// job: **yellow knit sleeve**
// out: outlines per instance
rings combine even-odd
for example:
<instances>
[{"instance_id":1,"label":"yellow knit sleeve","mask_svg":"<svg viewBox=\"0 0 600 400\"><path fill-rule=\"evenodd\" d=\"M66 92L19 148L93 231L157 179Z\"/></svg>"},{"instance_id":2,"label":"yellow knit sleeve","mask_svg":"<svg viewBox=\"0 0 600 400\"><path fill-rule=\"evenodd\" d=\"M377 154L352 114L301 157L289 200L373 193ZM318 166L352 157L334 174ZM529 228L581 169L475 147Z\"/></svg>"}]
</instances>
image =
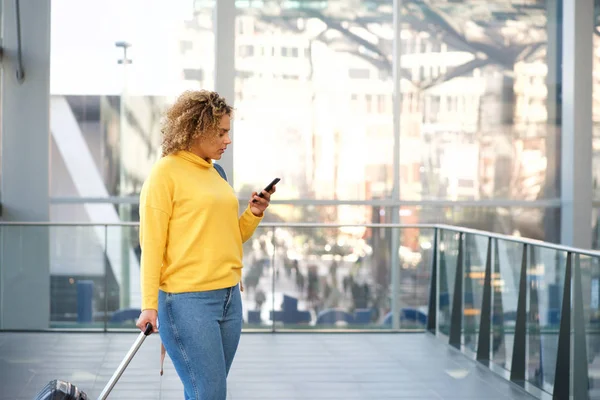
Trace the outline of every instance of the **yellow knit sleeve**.
<instances>
[{"instance_id":1,"label":"yellow knit sleeve","mask_svg":"<svg viewBox=\"0 0 600 400\"><path fill-rule=\"evenodd\" d=\"M140 224L139 235L141 250L141 304L142 310L149 309L158 310L158 293L162 266L165 250L166 242L173 201L173 195L172 186L165 175L153 171L144 184L140 197Z\"/></svg>"},{"instance_id":2,"label":"yellow knit sleeve","mask_svg":"<svg viewBox=\"0 0 600 400\"><path fill-rule=\"evenodd\" d=\"M263 217L258 217L253 214L248 206L241 216L239 220L239 226L242 239L242 243L246 242L254 233L258 225L262 221Z\"/></svg>"}]
</instances>

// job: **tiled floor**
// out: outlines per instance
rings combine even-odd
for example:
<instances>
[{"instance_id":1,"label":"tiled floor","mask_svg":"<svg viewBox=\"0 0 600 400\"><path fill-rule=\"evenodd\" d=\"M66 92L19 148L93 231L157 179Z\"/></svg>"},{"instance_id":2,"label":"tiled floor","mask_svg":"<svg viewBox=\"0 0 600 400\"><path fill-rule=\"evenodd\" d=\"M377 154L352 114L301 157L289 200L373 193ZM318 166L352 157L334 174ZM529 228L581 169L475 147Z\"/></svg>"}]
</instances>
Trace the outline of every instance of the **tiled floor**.
<instances>
[{"instance_id":1,"label":"tiled floor","mask_svg":"<svg viewBox=\"0 0 600 400\"><path fill-rule=\"evenodd\" d=\"M369 399L533 399L520 389L466 358L437 339L425 334L249 334L244 334L229 378L228 399L276 399L280 400L303 399ZM73 333L0 333L0 399L32 399L38 390L51 379L58 378L74 382L93 399L97 397L135 338L136 334L116 333L107 334ZM182 387L168 358L164 377L159 376L159 339L153 334L146 341L109 397L116 399L183 399Z\"/></svg>"}]
</instances>

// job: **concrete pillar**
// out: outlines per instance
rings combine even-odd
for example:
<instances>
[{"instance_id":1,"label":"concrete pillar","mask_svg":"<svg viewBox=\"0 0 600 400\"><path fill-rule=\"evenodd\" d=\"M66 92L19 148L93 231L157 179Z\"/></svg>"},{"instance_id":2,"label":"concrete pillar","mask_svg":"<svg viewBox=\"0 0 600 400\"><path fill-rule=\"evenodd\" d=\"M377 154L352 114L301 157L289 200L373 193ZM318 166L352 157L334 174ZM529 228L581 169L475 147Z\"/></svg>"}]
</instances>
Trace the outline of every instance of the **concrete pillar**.
<instances>
[{"instance_id":1,"label":"concrete pillar","mask_svg":"<svg viewBox=\"0 0 600 400\"><path fill-rule=\"evenodd\" d=\"M561 244L584 248L591 248L592 188L592 76L594 9L594 0L564 0L563 7L562 108L561 163L561 195L562 199L561 220Z\"/></svg>"},{"instance_id":2,"label":"concrete pillar","mask_svg":"<svg viewBox=\"0 0 600 400\"><path fill-rule=\"evenodd\" d=\"M235 98L235 23L236 10L235 0L220 0L215 2L214 9L215 14L214 19L215 49L215 91L225 98L229 104L234 104ZM233 186L234 180L233 161L235 145L235 120L233 120L231 133L232 137L232 143L222 157L218 163L223 167L227 175L229 183Z\"/></svg>"},{"instance_id":3,"label":"concrete pillar","mask_svg":"<svg viewBox=\"0 0 600 400\"><path fill-rule=\"evenodd\" d=\"M2 60L0 118L1 145L0 162L0 195L3 221L49 221L49 144L50 140L49 119L50 57L50 0L24 1L2 0L2 31L4 55ZM45 226L3 226L0 231L0 329L45 329L49 327L50 293L49 268L49 228ZM24 77L22 81L17 79L18 59L18 44L17 3L20 16L21 55Z\"/></svg>"}]
</instances>

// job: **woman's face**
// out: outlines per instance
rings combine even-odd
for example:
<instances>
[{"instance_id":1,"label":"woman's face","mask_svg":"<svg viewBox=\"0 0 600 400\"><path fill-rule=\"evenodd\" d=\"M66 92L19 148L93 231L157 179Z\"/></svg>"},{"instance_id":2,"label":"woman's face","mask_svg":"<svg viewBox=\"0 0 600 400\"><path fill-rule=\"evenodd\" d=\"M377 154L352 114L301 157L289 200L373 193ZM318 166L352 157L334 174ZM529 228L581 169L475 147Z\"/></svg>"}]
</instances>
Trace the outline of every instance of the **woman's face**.
<instances>
[{"instance_id":1,"label":"woman's face","mask_svg":"<svg viewBox=\"0 0 600 400\"><path fill-rule=\"evenodd\" d=\"M191 151L207 161L214 160L219 160L229 144L232 142L229 134L231 121L229 115L224 115L221 119L216 135L210 138L202 140L198 139L192 146Z\"/></svg>"}]
</instances>

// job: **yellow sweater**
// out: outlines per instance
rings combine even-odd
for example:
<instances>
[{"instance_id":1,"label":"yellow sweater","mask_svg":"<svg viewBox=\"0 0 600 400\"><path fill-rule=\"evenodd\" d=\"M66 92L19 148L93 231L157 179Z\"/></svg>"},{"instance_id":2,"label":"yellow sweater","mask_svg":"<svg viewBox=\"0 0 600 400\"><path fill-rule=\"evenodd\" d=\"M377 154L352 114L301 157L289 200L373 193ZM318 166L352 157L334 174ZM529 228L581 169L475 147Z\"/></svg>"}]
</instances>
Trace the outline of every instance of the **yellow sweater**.
<instances>
[{"instance_id":1,"label":"yellow sweater","mask_svg":"<svg viewBox=\"0 0 600 400\"><path fill-rule=\"evenodd\" d=\"M140 200L141 285L142 309L157 309L159 289L167 292L176 293L213 290L234 286L241 280L242 257L243 253L242 244L251 237L262 218L254 216L248 207L239 218L239 202L231 186L220 176L211 163L186 150L161 158L154 166L141 191Z\"/></svg>"}]
</instances>

